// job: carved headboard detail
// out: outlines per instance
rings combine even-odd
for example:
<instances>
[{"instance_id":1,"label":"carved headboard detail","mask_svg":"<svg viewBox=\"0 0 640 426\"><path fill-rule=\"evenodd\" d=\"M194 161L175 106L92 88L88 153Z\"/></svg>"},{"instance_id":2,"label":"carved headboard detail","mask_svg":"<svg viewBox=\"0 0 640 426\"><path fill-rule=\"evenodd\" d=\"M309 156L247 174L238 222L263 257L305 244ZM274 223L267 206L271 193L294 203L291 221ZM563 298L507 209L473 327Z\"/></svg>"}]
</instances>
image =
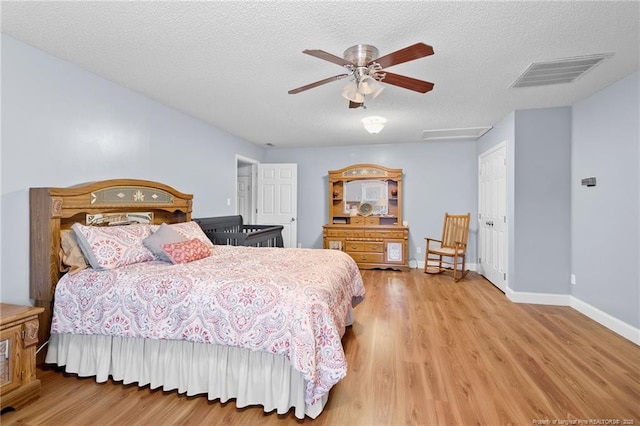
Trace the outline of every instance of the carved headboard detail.
<instances>
[{"instance_id":1,"label":"carved headboard detail","mask_svg":"<svg viewBox=\"0 0 640 426\"><path fill-rule=\"evenodd\" d=\"M35 300L35 305L45 309L40 318L39 342L43 343L48 340L50 329L54 288L62 274L59 269L60 261L60 230L70 229L75 222L86 223L88 217L108 218L119 217L147 223L177 223L191 220L193 195L182 193L169 186L157 182L133 179L113 179L74 186L66 188L30 188L30 297ZM44 350L38 357L38 363L44 362Z\"/></svg>"}]
</instances>

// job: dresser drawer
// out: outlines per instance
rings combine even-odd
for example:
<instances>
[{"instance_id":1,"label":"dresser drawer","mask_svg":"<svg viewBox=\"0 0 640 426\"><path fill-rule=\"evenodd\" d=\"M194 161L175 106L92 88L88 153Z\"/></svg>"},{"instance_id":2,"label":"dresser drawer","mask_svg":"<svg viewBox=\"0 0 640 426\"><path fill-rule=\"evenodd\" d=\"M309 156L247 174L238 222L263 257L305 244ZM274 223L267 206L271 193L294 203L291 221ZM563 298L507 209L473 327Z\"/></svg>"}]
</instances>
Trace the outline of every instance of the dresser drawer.
<instances>
[{"instance_id":1,"label":"dresser drawer","mask_svg":"<svg viewBox=\"0 0 640 426\"><path fill-rule=\"evenodd\" d=\"M351 225L379 225L380 221L379 217L363 217L360 216L356 217L351 217L350 222Z\"/></svg>"},{"instance_id":2,"label":"dresser drawer","mask_svg":"<svg viewBox=\"0 0 640 426\"><path fill-rule=\"evenodd\" d=\"M390 238L399 239L404 238L404 231L394 231L374 230L365 230L365 237L370 238L375 238L386 239Z\"/></svg>"},{"instance_id":3,"label":"dresser drawer","mask_svg":"<svg viewBox=\"0 0 640 426\"><path fill-rule=\"evenodd\" d=\"M361 252L347 252L356 262L361 263L383 263L383 253Z\"/></svg>"},{"instance_id":4,"label":"dresser drawer","mask_svg":"<svg viewBox=\"0 0 640 426\"><path fill-rule=\"evenodd\" d=\"M353 241L345 241L345 248L347 252L363 252L382 253L384 247L382 242L375 242Z\"/></svg>"},{"instance_id":5,"label":"dresser drawer","mask_svg":"<svg viewBox=\"0 0 640 426\"><path fill-rule=\"evenodd\" d=\"M327 232L327 236L330 237L364 237L364 230L360 229L351 230L347 229L328 229Z\"/></svg>"}]
</instances>

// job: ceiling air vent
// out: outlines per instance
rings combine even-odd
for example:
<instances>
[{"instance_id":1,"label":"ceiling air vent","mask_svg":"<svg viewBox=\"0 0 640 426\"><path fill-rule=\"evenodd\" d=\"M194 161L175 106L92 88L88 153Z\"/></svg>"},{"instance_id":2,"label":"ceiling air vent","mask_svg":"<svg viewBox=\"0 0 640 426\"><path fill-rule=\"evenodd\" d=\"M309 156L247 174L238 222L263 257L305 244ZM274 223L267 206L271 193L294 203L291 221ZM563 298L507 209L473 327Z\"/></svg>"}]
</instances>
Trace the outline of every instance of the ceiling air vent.
<instances>
[{"instance_id":1,"label":"ceiling air vent","mask_svg":"<svg viewBox=\"0 0 640 426\"><path fill-rule=\"evenodd\" d=\"M601 54L568 58L545 62L532 63L518 79L513 83L512 87L527 87L569 83L574 81L588 71L609 57L613 56L613 53Z\"/></svg>"},{"instance_id":2,"label":"ceiling air vent","mask_svg":"<svg viewBox=\"0 0 640 426\"><path fill-rule=\"evenodd\" d=\"M431 140L452 140L473 139L477 139L483 135L493 127L489 126L487 127L459 128L449 129L428 130L424 130L422 134L422 140L428 141Z\"/></svg>"}]
</instances>

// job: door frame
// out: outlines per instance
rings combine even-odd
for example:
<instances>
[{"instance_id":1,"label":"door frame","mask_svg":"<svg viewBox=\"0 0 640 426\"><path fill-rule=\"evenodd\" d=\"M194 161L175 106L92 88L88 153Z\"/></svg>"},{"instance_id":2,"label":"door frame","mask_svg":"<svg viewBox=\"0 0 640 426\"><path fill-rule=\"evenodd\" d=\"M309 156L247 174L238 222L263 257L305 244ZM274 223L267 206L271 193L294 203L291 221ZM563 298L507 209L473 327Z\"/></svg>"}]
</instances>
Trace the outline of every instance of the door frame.
<instances>
[{"instance_id":1,"label":"door frame","mask_svg":"<svg viewBox=\"0 0 640 426\"><path fill-rule=\"evenodd\" d=\"M236 171L234 179L235 183L235 213L239 215L238 208L238 171L241 166L251 165L252 169L250 177L251 197L251 216L248 218L243 218L245 224L255 224L257 203L257 166L261 162L252 158L237 154L235 155L236 163Z\"/></svg>"}]
</instances>

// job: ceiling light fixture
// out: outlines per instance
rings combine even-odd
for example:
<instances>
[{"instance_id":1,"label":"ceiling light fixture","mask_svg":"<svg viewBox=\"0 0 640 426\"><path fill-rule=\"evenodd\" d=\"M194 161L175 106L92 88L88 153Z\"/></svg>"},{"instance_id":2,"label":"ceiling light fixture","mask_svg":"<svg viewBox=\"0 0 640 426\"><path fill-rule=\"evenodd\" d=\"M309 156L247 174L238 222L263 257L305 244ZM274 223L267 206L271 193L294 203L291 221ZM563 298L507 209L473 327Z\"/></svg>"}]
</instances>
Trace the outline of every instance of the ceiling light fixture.
<instances>
[{"instance_id":1,"label":"ceiling light fixture","mask_svg":"<svg viewBox=\"0 0 640 426\"><path fill-rule=\"evenodd\" d=\"M361 120L365 129L372 134L376 134L380 132L384 127L387 121L385 118L378 116L369 116L371 117L366 117Z\"/></svg>"}]
</instances>

